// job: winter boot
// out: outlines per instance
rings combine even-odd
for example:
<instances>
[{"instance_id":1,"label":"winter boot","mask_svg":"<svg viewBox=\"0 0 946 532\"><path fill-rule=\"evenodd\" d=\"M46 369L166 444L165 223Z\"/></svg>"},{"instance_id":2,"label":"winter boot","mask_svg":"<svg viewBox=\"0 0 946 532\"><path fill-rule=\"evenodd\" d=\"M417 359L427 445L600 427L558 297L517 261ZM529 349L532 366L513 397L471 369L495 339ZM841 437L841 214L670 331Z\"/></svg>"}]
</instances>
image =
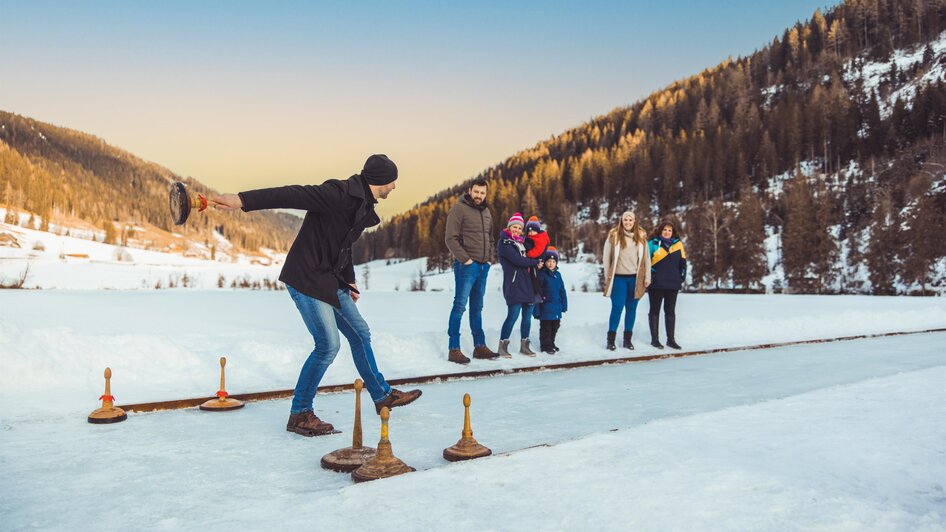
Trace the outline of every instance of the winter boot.
<instances>
[{"instance_id":1,"label":"winter boot","mask_svg":"<svg viewBox=\"0 0 946 532\"><path fill-rule=\"evenodd\" d=\"M500 340L499 342L498 353L500 357L506 358L510 358L513 356L508 352L509 339L505 340Z\"/></svg>"},{"instance_id":2,"label":"winter boot","mask_svg":"<svg viewBox=\"0 0 946 532\"><path fill-rule=\"evenodd\" d=\"M390 394L385 398L375 403L376 408L376 412L380 415L382 408L386 407L390 410L396 407L404 406L409 404L421 396L423 391L419 390L413 390L405 392L392 388Z\"/></svg>"},{"instance_id":3,"label":"winter boot","mask_svg":"<svg viewBox=\"0 0 946 532\"><path fill-rule=\"evenodd\" d=\"M324 422L314 415L312 411L307 411L297 414L290 414L286 430L292 432L309 437L337 433L331 423Z\"/></svg>"},{"instance_id":4,"label":"winter boot","mask_svg":"<svg viewBox=\"0 0 946 532\"><path fill-rule=\"evenodd\" d=\"M460 364L468 364L470 361L470 359L464 355L460 349L449 349L448 361ZM474 355L475 358L475 352Z\"/></svg>"},{"instance_id":5,"label":"winter boot","mask_svg":"<svg viewBox=\"0 0 946 532\"><path fill-rule=\"evenodd\" d=\"M612 331L608 331L607 336L607 349L612 351L616 350L616 344L615 346L616 336L616 332Z\"/></svg>"},{"instance_id":6,"label":"winter boot","mask_svg":"<svg viewBox=\"0 0 946 532\"><path fill-rule=\"evenodd\" d=\"M530 339L522 339L521 341L520 354L533 357L537 354L530 349Z\"/></svg>"},{"instance_id":7,"label":"winter boot","mask_svg":"<svg viewBox=\"0 0 946 532\"><path fill-rule=\"evenodd\" d=\"M675 342L675 315L673 316L666 316L667 342L667 346L674 349L682 349L680 345Z\"/></svg>"},{"instance_id":8,"label":"winter boot","mask_svg":"<svg viewBox=\"0 0 946 532\"><path fill-rule=\"evenodd\" d=\"M485 359L492 360L498 358L500 355L497 353L492 351L484 345L480 346L475 346L473 354L473 358L480 359Z\"/></svg>"},{"instance_id":9,"label":"winter boot","mask_svg":"<svg viewBox=\"0 0 946 532\"><path fill-rule=\"evenodd\" d=\"M664 347L659 341L659 315L653 316L648 315L649 322L649 326L651 337L651 345L656 348L663 349Z\"/></svg>"},{"instance_id":10,"label":"winter boot","mask_svg":"<svg viewBox=\"0 0 946 532\"><path fill-rule=\"evenodd\" d=\"M631 350L635 349L631 341L632 337L632 331L624 331L623 340L623 347Z\"/></svg>"}]
</instances>

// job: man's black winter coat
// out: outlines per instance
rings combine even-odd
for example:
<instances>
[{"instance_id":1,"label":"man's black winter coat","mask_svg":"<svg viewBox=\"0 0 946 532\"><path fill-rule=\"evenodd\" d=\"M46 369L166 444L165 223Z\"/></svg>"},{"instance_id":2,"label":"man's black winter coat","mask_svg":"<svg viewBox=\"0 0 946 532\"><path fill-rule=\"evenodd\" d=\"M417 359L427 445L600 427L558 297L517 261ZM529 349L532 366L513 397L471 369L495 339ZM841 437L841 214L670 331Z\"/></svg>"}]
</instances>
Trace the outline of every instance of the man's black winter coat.
<instances>
[{"instance_id":1,"label":"man's black winter coat","mask_svg":"<svg viewBox=\"0 0 946 532\"><path fill-rule=\"evenodd\" d=\"M283 282L304 294L339 308L338 288L348 288L355 280L351 246L367 228L379 224L380 220L374 209L376 201L363 177L359 174L344 180L329 180L320 185L297 185L239 192L244 211L280 208L299 209L308 211L298 234L290 249L279 278Z\"/></svg>"}]
</instances>

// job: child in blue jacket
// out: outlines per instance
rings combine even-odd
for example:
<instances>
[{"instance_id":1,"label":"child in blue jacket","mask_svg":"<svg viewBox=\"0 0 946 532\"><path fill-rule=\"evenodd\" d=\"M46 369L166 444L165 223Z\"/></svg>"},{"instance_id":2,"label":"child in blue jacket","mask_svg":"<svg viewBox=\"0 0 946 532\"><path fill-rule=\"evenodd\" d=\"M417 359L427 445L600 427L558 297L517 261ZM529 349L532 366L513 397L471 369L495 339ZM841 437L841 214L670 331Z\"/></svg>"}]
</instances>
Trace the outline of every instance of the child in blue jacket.
<instances>
[{"instance_id":1,"label":"child in blue jacket","mask_svg":"<svg viewBox=\"0 0 946 532\"><path fill-rule=\"evenodd\" d=\"M555 247L549 246L543 256L545 267L538 271L538 278L542 288L543 298L542 302L535 306L533 315L540 320L540 348L543 353L554 354L560 349L555 345L555 339L560 326L562 314L567 312L567 295L564 282L561 274L556 267L560 257Z\"/></svg>"}]
</instances>

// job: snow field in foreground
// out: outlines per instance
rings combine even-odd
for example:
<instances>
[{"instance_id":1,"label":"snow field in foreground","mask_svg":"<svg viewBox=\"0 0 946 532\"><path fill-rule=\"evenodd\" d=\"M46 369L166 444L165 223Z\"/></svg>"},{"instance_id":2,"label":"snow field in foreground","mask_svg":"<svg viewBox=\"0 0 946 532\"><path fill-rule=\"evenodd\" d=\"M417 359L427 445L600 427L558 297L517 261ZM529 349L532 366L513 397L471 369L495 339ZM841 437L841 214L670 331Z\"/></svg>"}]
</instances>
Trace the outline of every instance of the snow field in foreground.
<instances>
[{"instance_id":1,"label":"snow field in foreground","mask_svg":"<svg viewBox=\"0 0 946 532\"><path fill-rule=\"evenodd\" d=\"M119 404L211 396L219 385L219 356L227 356L227 389L231 394L293 388L303 362L312 349L312 341L287 292L205 291L45 291L0 291L0 401L4 406L0 420L34 416L85 417L102 393L104 367L113 369L112 392ZM851 296L720 295L680 294L677 311L677 339L686 350L693 350L946 327L946 298ZM367 292L357 305L372 328L373 345L381 371L389 379L446 373L653 354L660 352L648 345L646 299L638 307L634 338L637 350L607 351L604 346L610 302L599 294L572 292L557 343L563 349L558 355L479 361L463 366L447 362L447 323L453 295L446 292ZM487 293L483 322L488 344L495 349L506 308L499 292ZM351 383L357 376L346 340L322 384ZM468 355L473 349L466 315L462 327L462 347ZM532 343L538 343L538 323L532 322ZM512 333L513 344L519 343L519 326Z\"/></svg>"},{"instance_id":2,"label":"snow field in foreground","mask_svg":"<svg viewBox=\"0 0 946 532\"><path fill-rule=\"evenodd\" d=\"M80 417L7 420L0 425L0 518L8 528L101 529L259 529L297 527L488 530L658 529L717 530L775 529L888 530L943 530L946 526L946 446L946 359L941 346L946 335L940 333L742 352L614 366L427 385L417 403L393 412L390 432L395 454L421 471L393 479L354 486L346 475L320 470L318 460L325 453L350 444L352 393L317 397L317 413L343 430L345 434L309 439L284 432L288 401L253 402L241 411L214 414L194 409L131 415L125 423L95 427ZM460 436L463 392L471 392L474 436L497 453L514 452L467 463L447 464L439 454ZM377 416L365 411L365 443L374 444L378 437Z\"/></svg>"}]
</instances>

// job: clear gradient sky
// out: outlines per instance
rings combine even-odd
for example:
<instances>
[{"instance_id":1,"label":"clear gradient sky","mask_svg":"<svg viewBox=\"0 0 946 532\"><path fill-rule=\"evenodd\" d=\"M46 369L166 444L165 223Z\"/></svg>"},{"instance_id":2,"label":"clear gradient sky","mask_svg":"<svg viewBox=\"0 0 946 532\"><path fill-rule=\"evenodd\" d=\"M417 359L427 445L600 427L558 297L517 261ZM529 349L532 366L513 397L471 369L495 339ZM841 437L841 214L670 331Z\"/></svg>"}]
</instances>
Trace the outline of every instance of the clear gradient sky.
<instances>
[{"instance_id":1,"label":"clear gradient sky","mask_svg":"<svg viewBox=\"0 0 946 532\"><path fill-rule=\"evenodd\" d=\"M619 106L630 104L675 80L764 46L791 24L809 17L824 2L805 0L566 2L460 2L380 1L376 2L116 1L0 1L0 109L101 136L107 142L224 191L320 181L355 174L370 153L387 153L400 167L399 187L378 209L384 217L403 210L441 189L470 177L522 149Z\"/></svg>"}]
</instances>

